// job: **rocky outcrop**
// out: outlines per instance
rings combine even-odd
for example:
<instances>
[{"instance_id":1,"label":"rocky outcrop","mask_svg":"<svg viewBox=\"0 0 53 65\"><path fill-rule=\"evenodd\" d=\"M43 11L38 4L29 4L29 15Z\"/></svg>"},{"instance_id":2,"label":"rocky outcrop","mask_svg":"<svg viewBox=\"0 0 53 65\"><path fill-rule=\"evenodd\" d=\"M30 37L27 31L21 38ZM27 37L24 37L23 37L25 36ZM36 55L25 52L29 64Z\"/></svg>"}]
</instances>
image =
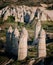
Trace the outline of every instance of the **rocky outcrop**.
<instances>
[{"instance_id":1,"label":"rocky outcrop","mask_svg":"<svg viewBox=\"0 0 53 65\"><path fill-rule=\"evenodd\" d=\"M11 49L12 55L13 53L16 57L18 54L18 46L19 36L19 32L17 28L15 28L13 33L12 34L12 51Z\"/></svg>"},{"instance_id":2,"label":"rocky outcrop","mask_svg":"<svg viewBox=\"0 0 53 65\"><path fill-rule=\"evenodd\" d=\"M48 15L53 11L49 11L47 10L43 7L39 7L39 10L41 11L37 11L38 8L36 7L31 7L23 5L17 5L19 6L15 5L17 6L14 5L10 5L12 6L8 6L4 8L1 10L0 11L0 16L1 18L2 16L3 20L7 20L8 18L8 16L13 16L15 18L15 22L24 22L28 23L29 22L33 22L34 17L39 18L40 16L41 21L53 20L53 14L52 16ZM41 13L42 13L42 14L41 15ZM36 15L36 16L35 17L35 15ZM39 16L38 17L38 15L39 15Z\"/></svg>"},{"instance_id":3,"label":"rocky outcrop","mask_svg":"<svg viewBox=\"0 0 53 65\"><path fill-rule=\"evenodd\" d=\"M23 27L21 34L19 42L18 51L18 60L24 60L27 56L27 45L28 33L26 29L24 28Z\"/></svg>"},{"instance_id":4,"label":"rocky outcrop","mask_svg":"<svg viewBox=\"0 0 53 65\"><path fill-rule=\"evenodd\" d=\"M10 26L7 32L6 33L6 51L11 54L11 53L16 56L18 55L18 46L19 36L19 32L17 28L16 28L13 30L11 26Z\"/></svg>"},{"instance_id":5,"label":"rocky outcrop","mask_svg":"<svg viewBox=\"0 0 53 65\"><path fill-rule=\"evenodd\" d=\"M36 24L35 31L34 36L35 34L34 38L33 45L37 44L39 41L39 37L41 29L41 22L39 20Z\"/></svg>"},{"instance_id":6,"label":"rocky outcrop","mask_svg":"<svg viewBox=\"0 0 53 65\"><path fill-rule=\"evenodd\" d=\"M46 57L46 34L44 29L42 29L40 33L39 41L38 46L38 55L39 59L41 57L44 57L42 58Z\"/></svg>"},{"instance_id":7,"label":"rocky outcrop","mask_svg":"<svg viewBox=\"0 0 53 65\"><path fill-rule=\"evenodd\" d=\"M11 26L10 26L6 34L6 51L10 53L12 48L11 42L13 29L12 28Z\"/></svg>"},{"instance_id":8,"label":"rocky outcrop","mask_svg":"<svg viewBox=\"0 0 53 65\"><path fill-rule=\"evenodd\" d=\"M15 17L15 21L18 22L25 22L23 21L27 22L31 21L33 19L34 15L33 11L29 8L31 7L26 6L22 5L24 6L18 6L10 5L12 6L8 6L4 8L0 11L0 17L3 17L3 20L7 20L8 16L14 16ZM30 19L27 18L30 17ZM28 17L27 15L28 13ZM32 15L33 15L33 16L32 17ZM24 21L24 19L25 19L25 20Z\"/></svg>"}]
</instances>

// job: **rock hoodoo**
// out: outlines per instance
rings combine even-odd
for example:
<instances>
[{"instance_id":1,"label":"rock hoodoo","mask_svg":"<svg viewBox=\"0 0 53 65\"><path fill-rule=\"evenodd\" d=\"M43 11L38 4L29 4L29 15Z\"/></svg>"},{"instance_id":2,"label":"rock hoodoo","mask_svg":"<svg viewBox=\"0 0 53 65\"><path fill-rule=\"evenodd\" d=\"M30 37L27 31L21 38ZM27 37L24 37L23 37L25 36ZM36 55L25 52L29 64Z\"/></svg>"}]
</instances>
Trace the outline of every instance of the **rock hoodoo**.
<instances>
[{"instance_id":1,"label":"rock hoodoo","mask_svg":"<svg viewBox=\"0 0 53 65\"><path fill-rule=\"evenodd\" d=\"M12 47L11 43L12 35L13 30L11 26L10 26L7 32L6 33L6 50L7 52L11 52Z\"/></svg>"},{"instance_id":2,"label":"rock hoodoo","mask_svg":"<svg viewBox=\"0 0 53 65\"><path fill-rule=\"evenodd\" d=\"M40 35L38 46L38 55L39 59L41 57L44 57L42 58L46 57L46 34L44 29L42 29Z\"/></svg>"},{"instance_id":3,"label":"rock hoodoo","mask_svg":"<svg viewBox=\"0 0 53 65\"><path fill-rule=\"evenodd\" d=\"M28 33L26 29L24 28L23 27L21 34L19 42L18 53L18 60L24 60L27 56L27 45Z\"/></svg>"},{"instance_id":4,"label":"rock hoodoo","mask_svg":"<svg viewBox=\"0 0 53 65\"><path fill-rule=\"evenodd\" d=\"M12 54L16 55L17 57L18 55L18 44L19 36L19 32L17 28L15 28L13 33L12 34L12 51L11 49Z\"/></svg>"}]
</instances>

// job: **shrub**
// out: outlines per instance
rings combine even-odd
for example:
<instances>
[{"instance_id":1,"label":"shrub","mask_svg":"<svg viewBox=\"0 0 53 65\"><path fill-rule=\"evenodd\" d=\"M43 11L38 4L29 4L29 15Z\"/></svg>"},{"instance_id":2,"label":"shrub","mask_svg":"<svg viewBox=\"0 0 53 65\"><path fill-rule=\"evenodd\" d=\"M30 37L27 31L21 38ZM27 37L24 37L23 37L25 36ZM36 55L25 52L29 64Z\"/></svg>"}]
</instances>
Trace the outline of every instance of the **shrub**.
<instances>
[{"instance_id":1,"label":"shrub","mask_svg":"<svg viewBox=\"0 0 53 65\"><path fill-rule=\"evenodd\" d=\"M16 19L12 16L9 16L7 20L7 22L14 22L15 20Z\"/></svg>"},{"instance_id":2,"label":"shrub","mask_svg":"<svg viewBox=\"0 0 53 65\"><path fill-rule=\"evenodd\" d=\"M4 22L2 18L0 18L0 25L3 24L4 24Z\"/></svg>"},{"instance_id":3,"label":"shrub","mask_svg":"<svg viewBox=\"0 0 53 65\"><path fill-rule=\"evenodd\" d=\"M23 27L25 23L18 22L18 26L21 27Z\"/></svg>"}]
</instances>

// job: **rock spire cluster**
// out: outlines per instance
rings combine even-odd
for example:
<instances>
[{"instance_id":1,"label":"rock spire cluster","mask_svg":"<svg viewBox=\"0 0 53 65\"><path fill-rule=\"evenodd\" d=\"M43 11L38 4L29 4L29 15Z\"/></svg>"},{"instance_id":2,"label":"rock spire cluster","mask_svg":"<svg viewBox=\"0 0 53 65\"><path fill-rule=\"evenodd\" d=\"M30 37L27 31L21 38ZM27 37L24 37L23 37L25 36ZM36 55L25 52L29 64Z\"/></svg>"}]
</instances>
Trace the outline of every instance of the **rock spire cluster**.
<instances>
[{"instance_id":1,"label":"rock spire cluster","mask_svg":"<svg viewBox=\"0 0 53 65\"><path fill-rule=\"evenodd\" d=\"M6 34L6 51L11 54L11 53L19 58L17 59L20 60L24 60L27 56L27 43L28 37L28 33L25 27L23 29L22 27L21 36L20 34L17 28L16 28L13 30L11 26L10 26ZM19 39L19 37L20 37L20 38Z\"/></svg>"}]
</instances>

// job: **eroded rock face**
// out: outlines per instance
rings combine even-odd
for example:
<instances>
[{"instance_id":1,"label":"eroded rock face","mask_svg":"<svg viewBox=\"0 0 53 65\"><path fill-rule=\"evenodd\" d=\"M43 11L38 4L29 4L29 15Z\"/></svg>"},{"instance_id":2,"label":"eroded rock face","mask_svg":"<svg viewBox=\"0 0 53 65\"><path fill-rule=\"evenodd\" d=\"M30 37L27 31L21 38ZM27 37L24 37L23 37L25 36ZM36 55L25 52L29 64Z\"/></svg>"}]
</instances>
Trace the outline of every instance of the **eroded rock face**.
<instances>
[{"instance_id":1,"label":"eroded rock face","mask_svg":"<svg viewBox=\"0 0 53 65\"><path fill-rule=\"evenodd\" d=\"M13 30L11 26L10 26L6 34L6 51L13 54L13 55L18 56L18 46L19 36L19 32L17 28L17 27Z\"/></svg>"},{"instance_id":2,"label":"eroded rock face","mask_svg":"<svg viewBox=\"0 0 53 65\"><path fill-rule=\"evenodd\" d=\"M19 36L19 32L17 28L15 28L14 32L12 34L12 51L11 49L12 54L16 55L17 57L18 55L18 44Z\"/></svg>"},{"instance_id":3,"label":"eroded rock face","mask_svg":"<svg viewBox=\"0 0 53 65\"><path fill-rule=\"evenodd\" d=\"M41 29L41 22L39 20L36 24L35 32L34 36L35 35L33 43L33 45L38 43L40 33Z\"/></svg>"},{"instance_id":4,"label":"eroded rock face","mask_svg":"<svg viewBox=\"0 0 53 65\"><path fill-rule=\"evenodd\" d=\"M19 37L19 32L17 28L15 28L14 33L15 37Z\"/></svg>"},{"instance_id":5,"label":"eroded rock face","mask_svg":"<svg viewBox=\"0 0 53 65\"><path fill-rule=\"evenodd\" d=\"M18 53L18 60L24 60L27 56L27 45L28 33L26 29L24 28L23 27L21 34L19 42Z\"/></svg>"},{"instance_id":6,"label":"eroded rock face","mask_svg":"<svg viewBox=\"0 0 53 65\"><path fill-rule=\"evenodd\" d=\"M9 18L7 17L11 15L9 10L7 10L4 16L3 20L7 20Z\"/></svg>"},{"instance_id":7,"label":"eroded rock face","mask_svg":"<svg viewBox=\"0 0 53 65\"><path fill-rule=\"evenodd\" d=\"M38 55L39 59L41 57L46 57L46 34L44 29L42 29L40 35L38 46Z\"/></svg>"},{"instance_id":8,"label":"eroded rock face","mask_svg":"<svg viewBox=\"0 0 53 65\"><path fill-rule=\"evenodd\" d=\"M40 8L36 7L31 7L23 5L18 6L12 5L10 6L8 6L0 10L0 17L3 17L3 20L7 20L8 16L14 16L15 20L15 22L28 22L26 23L31 22L33 22L34 17L38 18L39 19L40 17L41 21L45 21L50 20L48 21L52 20L53 22L53 13L52 15L53 11L47 10L43 7L38 7ZM50 16L50 14L51 14L51 15Z\"/></svg>"},{"instance_id":9,"label":"eroded rock face","mask_svg":"<svg viewBox=\"0 0 53 65\"><path fill-rule=\"evenodd\" d=\"M12 27L10 26L8 30L9 33L12 33L13 31Z\"/></svg>"},{"instance_id":10,"label":"eroded rock face","mask_svg":"<svg viewBox=\"0 0 53 65\"><path fill-rule=\"evenodd\" d=\"M15 18L15 22L24 22L24 17L26 17L25 19L25 23L26 21L29 22L34 18L34 14L32 9L29 8L31 7L26 6L22 5L24 6L17 6L11 5L11 7L9 6L6 7L1 10L0 9L1 13L0 11L0 17L3 17L3 20L7 20L8 16L14 16ZM28 16L26 16L27 14L27 12L29 16L30 17L28 21L28 17L27 19Z\"/></svg>"},{"instance_id":11,"label":"eroded rock face","mask_svg":"<svg viewBox=\"0 0 53 65\"><path fill-rule=\"evenodd\" d=\"M12 35L13 30L11 26L10 26L6 34L6 50L7 52L11 52L12 47L11 43Z\"/></svg>"},{"instance_id":12,"label":"eroded rock face","mask_svg":"<svg viewBox=\"0 0 53 65\"><path fill-rule=\"evenodd\" d=\"M28 34L27 30L24 28L23 28L20 36L19 34L19 32L17 28L14 29L14 32L13 30L11 26L10 26L6 34L6 51L11 54L11 53L16 56L18 56L18 60L24 60L27 56L27 46ZM19 35L20 37L20 39L19 39ZM19 44L18 41L18 39L19 40Z\"/></svg>"}]
</instances>

